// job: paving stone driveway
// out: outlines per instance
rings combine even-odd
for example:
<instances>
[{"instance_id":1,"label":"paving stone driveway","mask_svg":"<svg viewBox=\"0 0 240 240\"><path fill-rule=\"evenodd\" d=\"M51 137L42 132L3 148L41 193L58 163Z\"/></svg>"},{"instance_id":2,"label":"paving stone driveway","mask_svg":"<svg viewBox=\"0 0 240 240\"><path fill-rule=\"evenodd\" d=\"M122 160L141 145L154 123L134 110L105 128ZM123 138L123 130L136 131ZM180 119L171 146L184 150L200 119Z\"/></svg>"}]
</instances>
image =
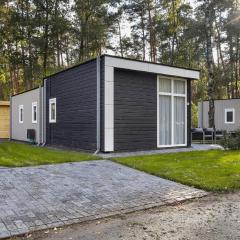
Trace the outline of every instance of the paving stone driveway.
<instances>
[{"instance_id":1,"label":"paving stone driveway","mask_svg":"<svg viewBox=\"0 0 240 240\"><path fill-rule=\"evenodd\" d=\"M106 160L95 161L54 165L8 169L0 169L0 237L8 237L32 231L60 226L99 218L117 214L124 213L183 200L191 198L205 196L205 192L153 176L123 166Z\"/></svg>"}]
</instances>

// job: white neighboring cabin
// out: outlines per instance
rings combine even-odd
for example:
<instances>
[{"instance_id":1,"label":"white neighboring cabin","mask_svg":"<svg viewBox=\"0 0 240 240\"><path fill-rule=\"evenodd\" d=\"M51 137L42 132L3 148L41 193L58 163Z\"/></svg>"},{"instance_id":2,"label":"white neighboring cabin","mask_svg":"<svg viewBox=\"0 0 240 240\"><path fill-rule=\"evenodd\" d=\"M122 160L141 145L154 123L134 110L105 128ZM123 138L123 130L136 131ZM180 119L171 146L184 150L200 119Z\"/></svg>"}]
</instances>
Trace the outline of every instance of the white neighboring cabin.
<instances>
[{"instance_id":1,"label":"white neighboring cabin","mask_svg":"<svg viewBox=\"0 0 240 240\"><path fill-rule=\"evenodd\" d=\"M228 132L235 131L240 128L240 99L224 99L222 100L216 100L214 101L215 105L215 124L216 130L224 130ZM207 101L202 101L198 103L198 127L202 128L206 128L209 126L208 123L208 118L209 102Z\"/></svg>"}]
</instances>

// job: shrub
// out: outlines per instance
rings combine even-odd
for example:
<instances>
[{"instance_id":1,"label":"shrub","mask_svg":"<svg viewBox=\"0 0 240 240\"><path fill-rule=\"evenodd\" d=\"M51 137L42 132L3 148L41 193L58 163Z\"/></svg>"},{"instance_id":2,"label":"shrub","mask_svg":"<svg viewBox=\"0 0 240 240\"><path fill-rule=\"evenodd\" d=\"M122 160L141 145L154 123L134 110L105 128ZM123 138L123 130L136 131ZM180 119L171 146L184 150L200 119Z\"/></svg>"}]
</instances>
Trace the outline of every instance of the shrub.
<instances>
[{"instance_id":1,"label":"shrub","mask_svg":"<svg viewBox=\"0 0 240 240\"><path fill-rule=\"evenodd\" d=\"M240 150L240 129L239 129L233 134L224 133L224 137L223 138L220 142L220 143L224 148L225 149L236 150Z\"/></svg>"}]
</instances>

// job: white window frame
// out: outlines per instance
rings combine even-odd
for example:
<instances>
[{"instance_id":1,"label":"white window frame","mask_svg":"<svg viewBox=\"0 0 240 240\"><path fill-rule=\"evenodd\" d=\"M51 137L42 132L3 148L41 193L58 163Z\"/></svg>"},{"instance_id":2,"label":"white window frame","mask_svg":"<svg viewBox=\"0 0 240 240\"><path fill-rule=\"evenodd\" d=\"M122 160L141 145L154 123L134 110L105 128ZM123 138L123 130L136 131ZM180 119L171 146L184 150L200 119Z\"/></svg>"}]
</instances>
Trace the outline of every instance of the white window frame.
<instances>
[{"instance_id":1,"label":"white window frame","mask_svg":"<svg viewBox=\"0 0 240 240\"><path fill-rule=\"evenodd\" d=\"M187 79L169 77L165 77L158 75L157 80L157 147L160 148L164 148L182 146L187 146L187 128L188 124L187 113L187 108L188 104L187 99ZM160 145L159 132L159 96L162 96L160 95L170 96L171 98L171 113L172 111L171 120L171 130L172 128L171 135L171 145ZM174 144L174 101L174 97L181 97L185 98L185 143L183 144ZM159 82L161 78L168 79L171 81L171 92L167 93L168 92L163 92L159 91ZM181 81L185 82L185 93L183 94L178 94L174 93L174 81Z\"/></svg>"},{"instance_id":2,"label":"white window frame","mask_svg":"<svg viewBox=\"0 0 240 240\"><path fill-rule=\"evenodd\" d=\"M38 113L37 102L32 102L32 123L36 124L37 123ZM36 106L36 121L34 118L34 109Z\"/></svg>"},{"instance_id":3,"label":"white window frame","mask_svg":"<svg viewBox=\"0 0 240 240\"><path fill-rule=\"evenodd\" d=\"M224 113L225 115L225 124L235 124L235 109L233 108L229 108L225 109ZM233 121L232 122L228 122L227 119L227 114L228 112L232 112L233 114Z\"/></svg>"},{"instance_id":4,"label":"white window frame","mask_svg":"<svg viewBox=\"0 0 240 240\"><path fill-rule=\"evenodd\" d=\"M56 113L57 109L56 104L56 98L53 98L49 99L49 123L56 123ZM51 105L54 104L55 104L55 114L54 118L52 118Z\"/></svg>"},{"instance_id":5,"label":"white window frame","mask_svg":"<svg viewBox=\"0 0 240 240\"><path fill-rule=\"evenodd\" d=\"M24 123L24 106L23 105L19 105L19 123L22 124ZM21 117L21 110L22 112L22 120Z\"/></svg>"}]
</instances>

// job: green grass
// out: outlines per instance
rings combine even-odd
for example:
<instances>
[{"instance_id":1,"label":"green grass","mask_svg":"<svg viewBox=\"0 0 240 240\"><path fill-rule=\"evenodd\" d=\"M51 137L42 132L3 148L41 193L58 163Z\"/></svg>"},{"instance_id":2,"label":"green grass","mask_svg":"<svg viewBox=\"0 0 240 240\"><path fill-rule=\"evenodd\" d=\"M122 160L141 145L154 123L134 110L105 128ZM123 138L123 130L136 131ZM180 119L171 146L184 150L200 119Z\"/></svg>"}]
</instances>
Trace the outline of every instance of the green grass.
<instances>
[{"instance_id":1,"label":"green grass","mask_svg":"<svg viewBox=\"0 0 240 240\"><path fill-rule=\"evenodd\" d=\"M70 151L57 150L30 145L26 144L11 142L5 142L0 144L0 166L11 167L34 166L36 165L51 164L70 162L84 161L89 160L95 160L100 158L87 153Z\"/></svg>"},{"instance_id":2,"label":"green grass","mask_svg":"<svg viewBox=\"0 0 240 240\"><path fill-rule=\"evenodd\" d=\"M115 158L114 161L140 170L151 174L192 186L211 191L231 191L240 189L240 151L230 151L213 150L209 151L204 151L184 152L165 154L152 155L132 157Z\"/></svg>"}]
</instances>

